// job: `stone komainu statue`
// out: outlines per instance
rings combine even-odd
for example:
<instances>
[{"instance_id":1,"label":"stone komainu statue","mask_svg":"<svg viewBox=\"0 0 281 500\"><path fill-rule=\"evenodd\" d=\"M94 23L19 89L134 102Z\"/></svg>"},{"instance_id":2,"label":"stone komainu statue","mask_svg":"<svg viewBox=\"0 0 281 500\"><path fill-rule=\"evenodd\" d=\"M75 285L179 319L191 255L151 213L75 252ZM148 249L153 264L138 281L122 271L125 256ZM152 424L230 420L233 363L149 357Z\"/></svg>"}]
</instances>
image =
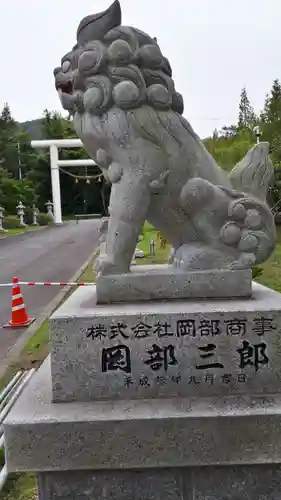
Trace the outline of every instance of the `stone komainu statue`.
<instances>
[{"instance_id":1,"label":"stone komainu statue","mask_svg":"<svg viewBox=\"0 0 281 500\"><path fill-rule=\"evenodd\" d=\"M189 123L183 116L183 100L181 95L176 91L169 62L160 49L156 39L134 28L121 25L121 4L116 0L107 11L82 19L77 31L77 43L70 52L63 57L60 66L54 70L55 82L63 107L73 115L75 129L89 155L96 161L112 184L110 204L110 221L107 236L107 254L98 264L98 273L107 274L128 272L135 247L143 224L146 219L154 225L173 246L172 265L185 270L224 268L248 268L267 259L275 246L275 226L273 217L266 201L266 194L273 171L273 167L268 155L270 146L265 142L255 146L229 175L220 168L201 142Z\"/></svg>"}]
</instances>

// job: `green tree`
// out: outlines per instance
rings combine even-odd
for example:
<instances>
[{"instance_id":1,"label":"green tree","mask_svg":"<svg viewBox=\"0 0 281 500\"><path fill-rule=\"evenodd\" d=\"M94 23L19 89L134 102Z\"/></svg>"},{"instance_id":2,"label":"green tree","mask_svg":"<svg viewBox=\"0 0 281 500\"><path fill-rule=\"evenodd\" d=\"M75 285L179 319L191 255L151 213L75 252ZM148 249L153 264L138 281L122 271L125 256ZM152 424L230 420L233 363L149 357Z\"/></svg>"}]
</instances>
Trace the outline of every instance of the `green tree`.
<instances>
[{"instance_id":1,"label":"green tree","mask_svg":"<svg viewBox=\"0 0 281 500\"><path fill-rule=\"evenodd\" d=\"M262 119L265 124L275 124L279 122L281 117L281 85L278 79L275 79L272 86L270 93L266 97L264 107L262 114Z\"/></svg>"},{"instance_id":2,"label":"green tree","mask_svg":"<svg viewBox=\"0 0 281 500\"><path fill-rule=\"evenodd\" d=\"M213 134L212 138L207 138L204 142L209 151L221 167L228 171L230 171L246 154L248 150L252 147L255 142L255 135L253 131L254 126L258 124L258 119L251 105L245 88L243 88L240 95L239 111L237 124L222 127L219 135L216 130Z\"/></svg>"},{"instance_id":3,"label":"green tree","mask_svg":"<svg viewBox=\"0 0 281 500\"><path fill-rule=\"evenodd\" d=\"M222 134L218 137L209 138L204 141L205 145L220 166L226 170L229 171L242 159L254 143L254 134L248 130L239 131L233 126L231 127L225 127Z\"/></svg>"},{"instance_id":4,"label":"green tree","mask_svg":"<svg viewBox=\"0 0 281 500\"><path fill-rule=\"evenodd\" d=\"M10 175L14 179L21 179L25 177L28 171L32 169L37 156L35 151L31 147L28 133L22 130L20 126L13 118L10 111L9 105L5 104L1 113L0 114L0 161L1 165Z\"/></svg>"},{"instance_id":5,"label":"green tree","mask_svg":"<svg viewBox=\"0 0 281 500\"><path fill-rule=\"evenodd\" d=\"M238 121L238 125L237 127L239 131L248 130L246 129L252 130L257 123L258 121L253 108L250 103L250 101L247 94L246 88L244 87L241 92L240 96L239 109Z\"/></svg>"},{"instance_id":6,"label":"green tree","mask_svg":"<svg viewBox=\"0 0 281 500\"><path fill-rule=\"evenodd\" d=\"M272 88L269 95L267 95L265 101L264 108L261 115L261 127L263 139L271 143L272 157L275 162L281 162L281 86L279 80L275 79L273 83Z\"/></svg>"},{"instance_id":7,"label":"green tree","mask_svg":"<svg viewBox=\"0 0 281 500\"><path fill-rule=\"evenodd\" d=\"M270 93L266 96L264 108L261 114L261 126L262 138L270 143L271 149L271 156L275 169L275 173L271 188L270 189L270 195L271 203L274 205L281 200L281 85L278 79L274 79Z\"/></svg>"},{"instance_id":8,"label":"green tree","mask_svg":"<svg viewBox=\"0 0 281 500\"><path fill-rule=\"evenodd\" d=\"M32 206L33 203L36 203L37 198L32 182L25 180L15 180L6 176L0 177L0 205L3 205L8 214L16 214L16 207L19 201L22 201L25 206L28 207Z\"/></svg>"},{"instance_id":9,"label":"green tree","mask_svg":"<svg viewBox=\"0 0 281 500\"><path fill-rule=\"evenodd\" d=\"M18 126L14 119L12 118L9 106L6 102L3 108L0 115L0 151L1 165L15 178L18 171L18 159L17 138L18 132L19 134Z\"/></svg>"},{"instance_id":10,"label":"green tree","mask_svg":"<svg viewBox=\"0 0 281 500\"><path fill-rule=\"evenodd\" d=\"M0 167L0 205L3 204L4 196L4 185L3 187L4 179L5 179L9 176L8 175L7 171Z\"/></svg>"},{"instance_id":11,"label":"green tree","mask_svg":"<svg viewBox=\"0 0 281 500\"><path fill-rule=\"evenodd\" d=\"M16 205L21 200L27 207L36 202L36 195L32 181L27 180L22 180L23 175L28 169L32 169L35 163L35 156L31 151L28 134L21 130L20 126L13 118L8 104L5 104L0 114L0 202L8 213L16 213Z\"/></svg>"}]
</instances>

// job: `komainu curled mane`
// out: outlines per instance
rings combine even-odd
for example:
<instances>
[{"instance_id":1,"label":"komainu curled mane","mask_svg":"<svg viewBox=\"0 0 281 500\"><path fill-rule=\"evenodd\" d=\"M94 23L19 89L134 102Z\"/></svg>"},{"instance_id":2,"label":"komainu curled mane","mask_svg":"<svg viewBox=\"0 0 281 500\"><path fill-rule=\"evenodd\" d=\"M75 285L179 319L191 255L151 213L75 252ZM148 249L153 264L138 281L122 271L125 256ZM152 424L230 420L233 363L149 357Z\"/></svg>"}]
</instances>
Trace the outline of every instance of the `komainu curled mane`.
<instances>
[{"instance_id":1,"label":"komainu curled mane","mask_svg":"<svg viewBox=\"0 0 281 500\"><path fill-rule=\"evenodd\" d=\"M146 218L173 244L173 265L185 270L219 268L246 268L266 260L272 252L275 242L275 227L272 214L266 203L266 193L274 169L268 155L269 147L267 143L256 145L234 169L229 176L218 166L183 115L183 100L181 95L176 91L169 62L162 53L156 39L135 28L122 26L120 4L117 0L105 12L83 18L77 30L77 43L70 52L63 57L60 66L54 70L56 87L63 107L73 115L75 129L86 150L101 168L112 184L110 204L110 220L107 237L107 256L98 263L98 273L107 274L128 272L139 234Z\"/></svg>"}]
</instances>

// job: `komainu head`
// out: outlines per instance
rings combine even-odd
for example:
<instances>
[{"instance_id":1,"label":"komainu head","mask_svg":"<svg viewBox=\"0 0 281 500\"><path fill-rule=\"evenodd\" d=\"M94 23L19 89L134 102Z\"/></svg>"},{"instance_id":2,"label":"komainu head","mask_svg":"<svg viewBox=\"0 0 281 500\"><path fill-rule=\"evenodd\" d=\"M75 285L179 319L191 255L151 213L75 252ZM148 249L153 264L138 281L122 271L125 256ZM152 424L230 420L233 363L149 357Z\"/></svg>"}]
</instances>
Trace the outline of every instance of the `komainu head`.
<instances>
[{"instance_id":1,"label":"komainu head","mask_svg":"<svg viewBox=\"0 0 281 500\"><path fill-rule=\"evenodd\" d=\"M148 104L155 109L164 110L171 110L183 114L183 100L181 95L176 91L172 77L172 72L168 59L163 56L156 39L151 37L139 30L121 25L121 8L118 0L116 0L107 10L101 13L85 17L80 23L77 30L77 43L70 52L63 56L60 67L55 68L54 72L56 88L59 94L63 108L67 110L72 114L87 112L96 115L101 115L114 105L124 110L134 109L144 104Z\"/></svg>"}]
</instances>

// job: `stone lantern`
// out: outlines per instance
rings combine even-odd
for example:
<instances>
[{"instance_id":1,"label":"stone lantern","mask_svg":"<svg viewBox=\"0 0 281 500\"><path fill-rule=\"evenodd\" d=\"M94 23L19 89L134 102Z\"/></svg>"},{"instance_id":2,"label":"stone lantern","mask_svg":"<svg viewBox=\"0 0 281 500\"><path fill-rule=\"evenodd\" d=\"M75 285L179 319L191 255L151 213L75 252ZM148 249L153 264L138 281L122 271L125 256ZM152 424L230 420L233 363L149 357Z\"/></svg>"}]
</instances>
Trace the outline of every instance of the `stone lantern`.
<instances>
[{"instance_id":1,"label":"stone lantern","mask_svg":"<svg viewBox=\"0 0 281 500\"><path fill-rule=\"evenodd\" d=\"M4 213L5 209L0 205L0 232L6 232L6 231L3 227Z\"/></svg>"},{"instance_id":2,"label":"stone lantern","mask_svg":"<svg viewBox=\"0 0 281 500\"><path fill-rule=\"evenodd\" d=\"M50 200L45 204L47 211L47 213L50 218L50 219L54 220L53 208L53 204Z\"/></svg>"},{"instance_id":3,"label":"stone lantern","mask_svg":"<svg viewBox=\"0 0 281 500\"><path fill-rule=\"evenodd\" d=\"M39 212L36 206L34 205L36 204L33 204L32 209L33 220L32 225L34 226L38 226L38 224L37 217Z\"/></svg>"},{"instance_id":4,"label":"stone lantern","mask_svg":"<svg viewBox=\"0 0 281 500\"><path fill-rule=\"evenodd\" d=\"M22 201L20 201L17 206L16 208L17 210L17 214L20 220L20 225L21 227L25 227L27 226L24 221L24 217L25 213L24 211L25 207L22 203Z\"/></svg>"},{"instance_id":5,"label":"stone lantern","mask_svg":"<svg viewBox=\"0 0 281 500\"><path fill-rule=\"evenodd\" d=\"M156 244L154 239L151 239L149 245L149 250L150 256L155 256L156 254Z\"/></svg>"}]
</instances>

